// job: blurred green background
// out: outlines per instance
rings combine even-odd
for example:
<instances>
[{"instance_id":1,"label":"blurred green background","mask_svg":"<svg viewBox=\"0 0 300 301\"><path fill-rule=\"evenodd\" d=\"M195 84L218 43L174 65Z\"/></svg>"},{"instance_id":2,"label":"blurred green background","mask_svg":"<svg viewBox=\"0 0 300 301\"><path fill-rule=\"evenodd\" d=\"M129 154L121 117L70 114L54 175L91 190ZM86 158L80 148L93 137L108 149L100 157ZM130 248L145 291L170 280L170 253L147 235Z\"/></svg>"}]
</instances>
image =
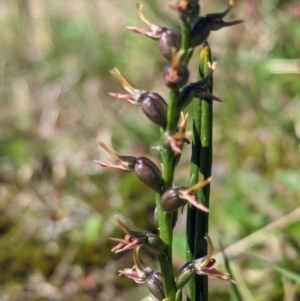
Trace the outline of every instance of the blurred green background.
<instances>
[{"instance_id":1,"label":"blurred green background","mask_svg":"<svg viewBox=\"0 0 300 301\"><path fill-rule=\"evenodd\" d=\"M159 165L159 153L150 147L159 145L159 129L144 116L139 108L110 97L107 92L124 92L108 71L116 66L135 86L157 92L167 99L167 91L162 82L161 71L165 63L159 52L155 42L125 30L126 25L144 26L136 13L135 1L67 0L12 0L0 2L0 209L0 300L62 300L137 301L148 295L144 285L136 285L130 280L117 276L117 270L132 267L131 251L117 256L109 252L113 245L107 237L123 237L113 217L117 213L131 229L156 231L153 215L155 194L131 174L100 168L92 160L109 158L98 147L96 142L99 138L122 154L149 157ZM215 103L214 120L214 155L210 223L210 234L218 253L220 240L226 251L243 300L280 300L289 301L300 300L300 201L300 76L300 5L298 0L285 1L273 0L239 0L226 20L245 19L244 24L212 33L209 39L214 58L218 63L214 78L214 94L225 100L223 104ZM180 23L175 13L166 7L173 1L144 1L144 13L155 23L180 29ZM175 230L174 249L175 268L179 269L184 262L185 220L182 214ZM210 279L210 300L235 300L229 284L220 280ZM177 170L175 184L188 185L190 153L187 147ZM226 7L227 1L201 0L202 14L221 11ZM196 80L198 48L190 65L191 74L190 81ZM143 258L154 269L158 267L154 255L144 251ZM217 253L218 267L224 269L222 256Z\"/></svg>"}]
</instances>

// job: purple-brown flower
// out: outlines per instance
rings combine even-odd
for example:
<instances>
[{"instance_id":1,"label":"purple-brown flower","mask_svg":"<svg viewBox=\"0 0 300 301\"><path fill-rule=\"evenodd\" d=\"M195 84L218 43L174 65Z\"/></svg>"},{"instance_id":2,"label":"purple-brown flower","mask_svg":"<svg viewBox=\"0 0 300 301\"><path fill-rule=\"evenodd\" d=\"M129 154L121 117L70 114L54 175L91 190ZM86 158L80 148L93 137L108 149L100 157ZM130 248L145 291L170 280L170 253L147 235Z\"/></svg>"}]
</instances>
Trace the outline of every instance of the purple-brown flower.
<instances>
[{"instance_id":1,"label":"purple-brown flower","mask_svg":"<svg viewBox=\"0 0 300 301\"><path fill-rule=\"evenodd\" d=\"M160 170L152 161L145 157L123 156L118 154L111 148L101 141L98 141L99 145L109 153L113 157L117 160L113 163L108 161L101 162L103 161L96 161L94 162L104 167L109 167L129 172L135 172L136 176L144 183L151 188L157 192L161 192L161 189L163 182Z\"/></svg>"},{"instance_id":2,"label":"purple-brown flower","mask_svg":"<svg viewBox=\"0 0 300 301\"><path fill-rule=\"evenodd\" d=\"M127 250L134 249L141 246L146 246L151 250L157 253L163 252L165 249L165 245L163 241L156 235L150 232L144 231L146 232L133 231L128 228L119 218L120 217L115 216L115 218L120 227L126 234L123 239L117 238L109 238L109 239L118 243L111 251L115 253L119 253Z\"/></svg>"},{"instance_id":3,"label":"purple-brown flower","mask_svg":"<svg viewBox=\"0 0 300 301\"><path fill-rule=\"evenodd\" d=\"M158 41L159 50L164 57L169 61L171 57L171 49L175 49L176 51L180 49L181 39L181 34L176 30L164 27L153 23L146 17L142 11L142 4L137 4L138 13L141 19L148 27L146 28L140 28L133 26L127 26L126 28L134 32L148 37L154 40Z\"/></svg>"},{"instance_id":4,"label":"purple-brown flower","mask_svg":"<svg viewBox=\"0 0 300 301\"><path fill-rule=\"evenodd\" d=\"M140 259L139 254L139 246L133 250L133 255L134 267L130 268L119 270L119 276L125 276L133 280L137 283L146 283L149 290L158 300L163 300L165 297L163 284L162 280L162 276L160 272L155 272Z\"/></svg>"},{"instance_id":5,"label":"purple-brown flower","mask_svg":"<svg viewBox=\"0 0 300 301\"><path fill-rule=\"evenodd\" d=\"M175 186L171 187L164 192L161 198L161 205L163 209L168 212L172 212L182 207L182 211L185 204L189 203L198 209L208 213L209 209L206 206L199 202L196 196L196 192L204 187L210 183L213 177L210 177L205 180L202 180L195 185L189 188Z\"/></svg>"},{"instance_id":6,"label":"purple-brown flower","mask_svg":"<svg viewBox=\"0 0 300 301\"><path fill-rule=\"evenodd\" d=\"M205 256L194 261L194 265L193 267L197 275L204 275L216 277L233 283L236 284L236 281L232 279L228 273L224 273L214 268L216 261L212 256L214 251L214 248L211 240L208 235L205 235L205 238L208 244L208 254Z\"/></svg>"}]
</instances>

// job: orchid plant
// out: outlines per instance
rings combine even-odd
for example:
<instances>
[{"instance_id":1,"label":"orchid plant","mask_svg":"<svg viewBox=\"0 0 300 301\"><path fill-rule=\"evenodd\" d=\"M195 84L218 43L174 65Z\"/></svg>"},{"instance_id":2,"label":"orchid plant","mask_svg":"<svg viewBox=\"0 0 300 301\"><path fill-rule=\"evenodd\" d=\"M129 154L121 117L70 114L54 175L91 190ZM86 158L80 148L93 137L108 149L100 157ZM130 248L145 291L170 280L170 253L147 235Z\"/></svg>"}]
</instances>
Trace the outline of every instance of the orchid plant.
<instances>
[{"instance_id":1,"label":"orchid plant","mask_svg":"<svg viewBox=\"0 0 300 301\"><path fill-rule=\"evenodd\" d=\"M126 27L131 31L150 38L157 42L159 50L166 61L162 74L165 86L169 89L169 96L167 101L159 94L135 87L121 73L116 67L109 71L125 90L127 94L109 93L113 97L123 100L136 106L140 106L143 112L153 123L161 128L163 144L158 148L161 152L162 164L162 171L150 160L145 157L137 157L119 154L100 140L99 145L114 158L114 162L104 161L96 161L99 166L113 168L128 172L134 172L140 180L156 192L156 204L155 219L157 221L158 235L146 231L142 232L131 230L116 215L116 221L125 234L124 238L109 238L117 244L111 251L117 253L128 251L133 251L133 267L119 270L119 275L127 277L138 283L145 283L155 299L162 301L181 301L183 297L183 290L186 286L188 300L195 301L208 301L207 275L235 283L230 275L215 268L216 261L213 257L213 245L208 235L209 189L211 180L212 148L212 107L213 101L222 102L220 98L214 95L212 91L212 76L217 64L211 61L211 51L207 40L211 31L215 31L230 26L241 24L241 19L227 22L222 19L232 10L233 0L229 1L228 7L222 12L199 16L200 6L197 0L179 0L169 7L178 13L182 24L180 31L152 23L145 15L141 4L137 4L137 11L142 21L146 24L146 28L131 26ZM172 261L172 247L173 229L177 220L178 209L182 210L185 205L188 205L187 216L187 261L175 277ZM192 144L190 187L177 186L173 182L174 174L186 144ZM187 66L194 51L197 46L203 46L200 54L198 79L188 84L190 71ZM154 271L141 259L140 250L145 247L156 253L160 266L160 271ZM194 101L193 133L186 131L188 115L183 113L184 109Z\"/></svg>"}]
</instances>

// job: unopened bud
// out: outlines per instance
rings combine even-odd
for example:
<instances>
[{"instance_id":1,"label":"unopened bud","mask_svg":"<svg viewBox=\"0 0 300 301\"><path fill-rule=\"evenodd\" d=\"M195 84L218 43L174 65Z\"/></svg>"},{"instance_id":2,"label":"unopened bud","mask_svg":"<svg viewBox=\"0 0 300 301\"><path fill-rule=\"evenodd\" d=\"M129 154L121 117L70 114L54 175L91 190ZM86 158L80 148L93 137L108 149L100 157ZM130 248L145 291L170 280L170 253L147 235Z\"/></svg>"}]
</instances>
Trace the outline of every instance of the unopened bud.
<instances>
[{"instance_id":1,"label":"unopened bud","mask_svg":"<svg viewBox=\"0 0 300 301\"><path fill-rule=\"evenodd\" d=\"M136 161L134 168L135 173L140 180L157 192L160 194L163 183L161 172L158 168L152 161L145 157L138 157Z\"/></svg>"},{"instance_id":2,"label":"unopened bud","mask_svg":"<svg viewBox=\"0 0 300 301\"><path fill-rule=\"evenodd\" d=\"M189 262L185 264L184 264L180 270L178 275L175 281L176 285L176 288L179 290L183 288L189 281L195 273L194 268L194 262Z\"/></svg>"},{"instance_id":3,"label":"unopened bud","mask_svg":"<svg viewBox=\"0 0 300 301\"><path fill-rule=\"evenodd\" d=\"M149 275L146 281L147 286L149 290L153 295L153 296L159 300L163 300L165 297L163 284L162 280L162 276L160 272L154 272L150 275Z\"/></svg>"},{"instance_id":4,"label":"unopened bud","mask_svg":"<svg viewBox=\"0 0 300 301\"><path fill-rule=\"evenodd\" d=\"M184 24L191 24L198 16L200 12L200 7L198 3L197 2L199 1L191 0L178 0L176 4L174 5L170 5L169 7L173 10L178 12L180 17L180 18Z\"/></svg>"},{"instance_id":5,"label":"unopened bud","mask_svg":"<svg viewBox=\"0 0 300 301\"><path fill-rule=\"evenodd\" d=\"M158 43L159 49L162 55L169 61L171 60L172 54L172 49L175 49L177 52L180 48L181 44L181 34L177 31L173 29L165 28L164 29L158 41Z\"/></svg>"},{"instance_id":6,"label":"unopened bud","mask_svg":"<svg viewBox=\"0 0 300 301\"><path fill-rule=\"evenodd\" d=\"M151 121L165 129L167 122L167 109L168 107L166 102L165 101L159 94L155 93L147 93L142 96L140 103L142 109L144 113Z\"/></svg>"}]
</instances>

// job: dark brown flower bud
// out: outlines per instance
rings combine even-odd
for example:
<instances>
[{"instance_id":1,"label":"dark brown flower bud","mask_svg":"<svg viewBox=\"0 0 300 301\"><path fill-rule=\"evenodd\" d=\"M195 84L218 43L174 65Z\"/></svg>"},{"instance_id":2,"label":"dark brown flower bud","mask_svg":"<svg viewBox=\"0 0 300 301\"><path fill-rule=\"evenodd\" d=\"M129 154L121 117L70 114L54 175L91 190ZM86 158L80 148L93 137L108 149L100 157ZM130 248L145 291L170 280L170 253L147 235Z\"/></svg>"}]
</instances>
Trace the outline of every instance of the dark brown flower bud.
<instances>
[{"instance_id":1,"label":"dark brown flower bud","mask_svg":"<svg viewBox=\"0 0 300 301\"><path fill-rule=\"evenodd\" d=\"M163 184L162 176L160 171L158 168L152 161L145 157L138 157L134 169L135 173L139 179L154 190L159 193L161 192L161 188Z\"/></svg>"},{"instance_id":2,"label":"dark brown flower bud","mask_svg":"<svg viewBox=\"0 0 300 301\"><path fill-rule=\"evenodd\" d=\"M208 213L209 209L199 202L194 194L200 189L201 189L208 184L209 184L212 178L208 178L208 179L201 181L195 185L189 188L180 187L176 186L171 187L165 191L161 197L161 206L165 211L170 212L171 212L180 208L181 207L185 206L188 202L198 209Z\"/></svg>"},{"instance_id":3,"label":"dark brown flower bud","mask_svg":"<svg viewBox=\"0 0 300 301\"><path fill-rule=\"evenodd\" d=\"M223 21L223 18L231 11L233 4L234 0L230 0L228 6L225 11L221 12L222 13L209 14L203 17L199 17L192 25L191 36L191 47L195 47L205 42L208 37L210 33L210 31L215 31L225 27L231 26L242 23L243 21L242 20L238 20L227 22Z\"/></svg>"},{"instance_id":4,"label":"dark brown flower bud","mask_svg":"<svg viewBox=\"0 0 300 301\"><path fill-rule=\"evenodd\" d=\"M103 162L99 161L94 162L98 164L103 167L109 167L125 171L130 172L134 171L137 177L143 182L151 188L155 190L156 192L160 193L163 182L162 176L160 171L156 165L152 161L145 157L141 157L137 158L132 156L122 156L117 154L116 152L101 141L98 141L99 145L107 151L111 155L117 160L113 163L108 161Z\"/></svg>"},{"instance_id":5,"label":"dark brown flower bud","mask_svg":"<svg viewBox=\"0 0 300 301\"><path fill-rule=\"evenodd\" d=\"M178 275L175 281L176 285L176 288L179 290L183 288L189 281L195 273L194 268L194 262L187 262L189 263L185 263L180 270Z\"/></svg>"},{"instance_id":6,"label":"dark brown flower bud","mask_svg":"<svg viewBox=\"0 0 300 301\"><path fill-rule=\"evenodd\" d=\"M186 205L186 201L180 198L179 195L179 189L183 187L173 187L171 188L170 188L164 192L161 198L161 206L165 211L170 212L174 211L185 205Z\"/></svg>"},{"instance_id":7,"label":"dark brown flower bud","mask_svg":"<svg viewBox=\"0 0 300 301\"><path fill-rule=\"evenodd\" d=\"M167 109L168 107L166 102L165 101L159 94L155 93L147 93L143 95L142 96L140 102L141 107L144 113L151 121L160 126L164 129L166 128L167 120Z\"/></svg>"},{"instance_id":8,"label":"dark brown flower bud","mask_svg":"<svg viewBox=\"0 0 300 301\"><path fill-rule=\"evenodd\" d=\"M187 83L189 76L189 72L186 66L181 65L181 58L184 53L184 52L180 50L177 52L173 49L170 63L169 63L164 67L163 74L163 78L165 83L167 87L174 90L178 90L184 85Z\"/></svg>"},{"instance_id":9,"label":"dark brown flower bud","mask_svg":"<svg viewBox=\"0 0 300 301\"><path fill-rule=\"evenodd\" d=\"M210 33L211 28L210 23L208 18L204 17L200 17L193 23L191 33L190 45L191 47L195 47L204 43L208 37Z\"/></svg>"},{"instance_id":10,"label":"dark brown flower bud","mask_svg":"<svg viewBox=\"0 0 300 301\"><path fill-rule=\"evenodd\" d=\"M164 28L158 42L159 49L162 55L169 61L171 60L172 54L172 49L175 49L177 52L180 48L181 44L181 34L177 31L173 29Z\"/></svg>"},{"instance_id":11,"label":"dark brown flower bud","mask_svg":"<svg viewBox=\"0 0 300 301\"><path fill-rule=\"evenodd\" d=\"M150 93L146 90L138 89L126 80L116 67L109 72L120 82L120 83L125 90L129 92L129 94L109 93L112 96L117 98L122 99L132 104L141 106L142 110L147 117L154 123L160 125L164 130L166 126L167 104L163 98L159 94L155 93Z\"/></svg>"},{"instance_id":12,"label":"dark brown flower bud","mask_svg":"<svg viewBox=\"0 0 300 301\"><path fill-rule=\"evenodd\" d=\"M179 12L180 18L184 24L191 24L198 16L200 12L200 7L197 0L178 0L176 4L174 5L170 5L169 7L173 10Z\"/></svg>"},{"instance_id":13,"label":"dark brown flower bud","mask_svg":"<svg viewBox=\"0 0 300 301\"><path fill-rule=\"evenodd\" d=\"M146 283L149 290L153 295L153 296L159 300L163 300L165 298L164 289L162 278L162 276L160 272L154 272L146 278Z\"/></svg>"}]
</instances>

